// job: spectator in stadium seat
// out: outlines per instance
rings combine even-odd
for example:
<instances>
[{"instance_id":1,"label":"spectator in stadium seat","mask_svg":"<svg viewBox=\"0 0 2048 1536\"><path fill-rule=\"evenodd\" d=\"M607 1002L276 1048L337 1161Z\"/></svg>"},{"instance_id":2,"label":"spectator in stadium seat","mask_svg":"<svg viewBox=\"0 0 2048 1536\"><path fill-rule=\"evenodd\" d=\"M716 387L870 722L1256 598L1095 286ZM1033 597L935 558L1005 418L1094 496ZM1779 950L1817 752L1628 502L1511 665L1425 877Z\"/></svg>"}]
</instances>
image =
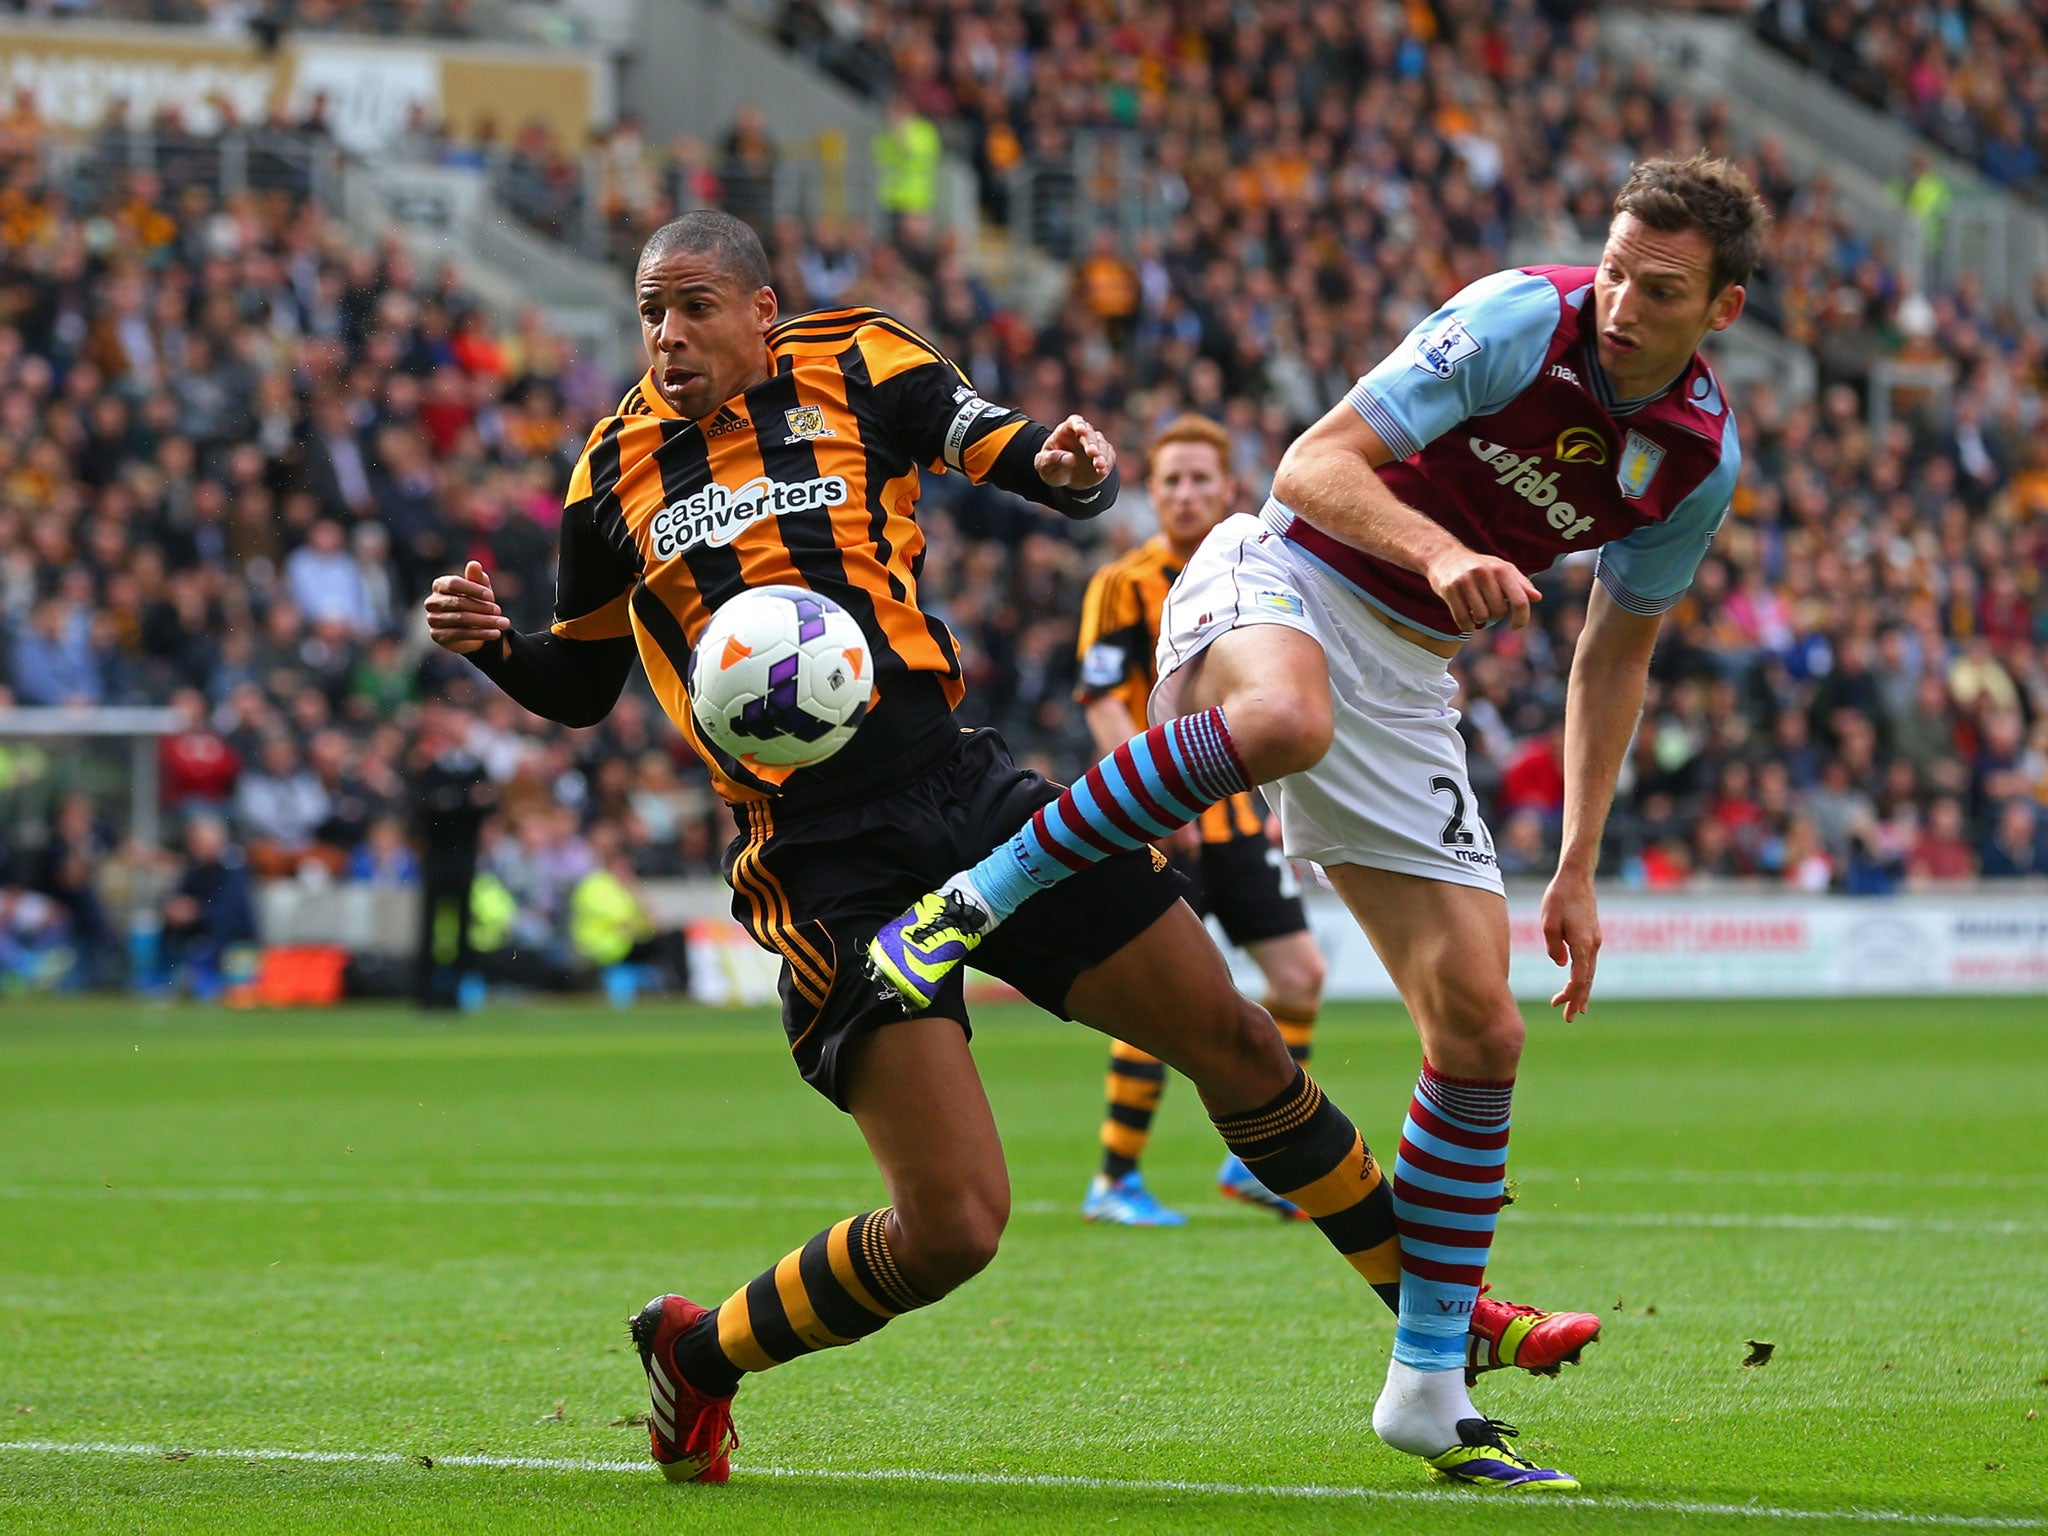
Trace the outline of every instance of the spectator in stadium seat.
<instances>
[{"instance_id":1,"label":"spectator in stadium seat","mask_svg":"<svg viewBox=\"0 0 2048 1536\"><path fill-rule=\"evenodd\" d=\"M766 117L758 106L751 103L740 106L722 144L722 158L718 170L726 210L745 221L765 237L772 227L774 187L778 156L777 146L768 131Z\"/></svg>"},{"instance_id":2,"label":"spectator in stadium seat","mask_svg":"<svg viewBox=\"0 0 2048 1536\"><path fill-rule=\"evenodd\" d=\"M330 811L315 831L316 850L332 873L344 872L351 852L363 841L373 820L385 809L376 793L359 775L361 753L356 743L341 730L328 726L313 730L306 740L305 761L327 798Z\"/></svg>"},{"instance_id":3,"label":"spectator in stadium seat","mask_svg":"<svg viewBox=\"0 0 2048 1536\"><path fill-rule=\"evenodd\" d=\"M1726 825L1719 820L1708 818L1698 822L1693 829L1692 860L1696 883L1722 881L1752 872L1735 846Z\"/></svg>"},{"instance_id":4,"label":"spectator in stadium seat","mask_svg":"<svg viewBox=\"0 0 2048 1536\"><path fill-rule=\"evenodd\" d=\"M1783 854L1783 879L1789 887L1811 894L1823 893L1829 889L1834 877L1834 865L1821 840L1813 821L1805 816L1796 816L1786 830Z\"/></svg>"},{"instance_id":5,"label":"spectator in stadium seat","mask_svg":"<svg viewBox=\"0 0 2048 1536\"><path fill-rule=\"evenodd\" d=\"M1859 896L1889 895L1899 888L1907 873L1907 851L1892 834L1892 828L1872 814L1858 818L1850 827L1846 855L1842 862L1841 888L1845 894Z\"/></svg>"},{"instance_id":6,"label":"spectator in stadium seat","mask_svg":"<svg viewBox=\"0 0 2048 1536\"><path fill-rule=\"evenodd\" d=\"M1671 835L1645 849L1640 862L1641 885L1652 892L1665 892L1683 889L1691 883L1694 874L1693 849L1682 836Z\"/></svg>"},{"instance_id":7,"label":"spectator in stadium seat","mask_svg":"<svg viewBox=\"0 0 2048 1536\"><path fill-rule=\"evenodd\" d=\"M361 586L368 619L365 632L383 633L393 628L397 612L396 590L392 576L389 534L380 523L366 520L355 525L349 536L352 556Z\"/></svg>"},{"instance_id":8,"label":"spectator in stadium seat","mask_svg":"<svg viewBox=\"0 0 2048 1536\"><path fill-rule=\"evenodd\" d=\"M196 688L187 687L174 694L169 705L179 715L180 728L158 740L159 800L165 809L184 812L223 810L233 795L241 761L231 745L208 721L204 695Z\"/></svg>"},{"instance_id":9,"label":"spectator in stadium seat","mask_svg":"<svg viewBox=\"0 0 2048 1536\"><path fill-rule=\"evenodd\" d=\"M2044 829L2036 806L2025 799L2012 799L1997 810L1992 834L1986 840L1981 851L1981 873L1986 878L2016 878L2048 874L2048 829Z\"/></svg>"},{"instance_id":10,"label":"spectator in stadium seat","mask_svg":"<svg viewBox=\"0 0 2048 1536\"><path fill-rule=\"evenodd\" d=\"M1094 233L1088 255L1076 265L1073 297L1084 311L1100 322L1111 345L1121 347L1132 329L1139 313L1142 295L1137 271L1119 250L1114 231L1101 228Z\"/></svg>"},{"instance_id":11,"label":"spectator in stadium seat","mask_svg":"<svg viewBox=\"0 0 2048 1536\"><path fill-rule=\"evenodd\" d=\"M859 245L849 237L845 227L840 221L828 217L817 220L801 248L796 265L805 292L811 303L822 310L838 306L858 285L866 267Z\"/></svg>"},{"instance_id":12,"label":"spectator in stadium seat","mask_svg":"<svg viewBox=\"0 0 2048 1536\"><path fill-rule=\"evenodd\" d=\"M284 574L290 594L310 624L336 623L352 636L368 633L375 625L362 575L346 547L346 536L340 523L324 518L313 525L307 541L285 559Z\"/></svg>"},{"instance_id":13,"label":"spectator in stadium seat","mask_svg":"<svg viewBox=\"0 0 2048 1536\"><path fill-rule=\"evenodd\" d=\"M1494 803L1510 815L1528 810L1540 817L1547 830L1561 825L1565 794L1565 780L1563 755L1564 725L1561 713L1542 723L1542 728L1519 743L1502 769Z\"/></svg>"},{"instance_id":14,"label":"spectator in stadium seat","mask_svg":"<svg viewBox=\"0 0 2048 1536\"><path fill-rule=\"evenodd\" d=\"M448 533L440 508L441 479L418 431L409 425L389 424L378 431L376 473L373 483L378 517L389 534L403 598L408 602L428 585L447 557Z\"/></svg>"},{"instance_id":15,"label":"spectator in stadium seat","mask_svg":"<svg viewBox=\"0 0 2048 1536\"><path fill-rule=\"evenodd\" d=\"M418 697L418 670L407 661L400 641L392 634L380 634L373 637L356 662L349 680L348 713L358 720L388 720Z\"/></svg>"},{"instance_id":16,"label":"spectator in stadium seat","mask_svg":"<svg viewBox=\"0 0 2048 1536\"><path fill-rule=\"evenodd\" d=\"M1910 887L1923 888L1970 881L1978 874L1977 856L1965 836L1966 823L1961 800L1947 795L1934 799L1926 821L1908 857L1907 878Z\"/></svg>"},{"instance_id":17,"label":"spectator in stadium seat","mask_svg":"<svg viewBox=\"0 0 2048 1536\"><path fill-rule=\"evenodd\" d=\"M2025 122L2018 110L2008 108L2003 114L1997 135L1985 146L1981 165L1987 178L2009 188L2023 188L2036 181L2042 171L2041 155L2027 133Z\"/></svg>"},{"instance_id":18,"label":"spectator in stadium seat","mask_svg":"<svg viewBox=\"0 0 2048 1536\"><path fill-rule=\"evenodd\" d=\"M187 857L175 889L162 906L162 922L166 960L174 977L181 975L196 997L211 999L221 991L220 967L225 951L232 945L255 942L257 931L249 875L240 850L230 842L226 825L219 818L204 814L190 819L185 834Z\"/></svg>"},{"instance_id":19,"label":"spectator in stadium seat","mask_svg":"<svg viewBox=\"0 0 2048 1536\"><path fill-rule=\"evenodd\" d=\"M84 608L55 595L36 604L26 625L14 635L12 665L14 689L21 705L99 705L104 696L104 677L101 659L94 645L91 617Z\"/></svg>"},{"instance_id":20,"label":"spectator in stadium seat","mask_svg":"<svg viewBox=\"0 0 2048 1536\"><path fill-rule=\"evenodd\" d=\"M258 765L243 772L236 792L235 817L248 842L249 865L259 878L291 876L312 853L315 834L333 811L329 796L317 777L303 765L294 737L280 732L264 741Z\"/></svg>"},{"instance_id":21,"label":"spectator in stadium seat","mask_svg":"<svg viewBox=\"0 0 2048 1536\"><path fill-rule=\"evenodd\" d=\"M406 841L403 823L395 816L381 816L370 824L366 836L351 856L347 877L352 882L395 888L418 884L421 874L419 859Z\"/></svg>"},{"instance_id":22,"label":"spectator in stadium seat","mask_svg":"<svg viewBox=\"0 0 2048 1536\"><path fill-rule=\"evenodd\" d=\"M89 795L70 792L59 803L56 824L38 862L33 887L58 903L67 912L76 958L74 974L83 985L92 986L102 982L112 938L111 925L97 890L96 877L101 864L114 845L114 837L99 818Z\"/></svg>"},{"instance_id":23,"label":"spectator in stadium seat","mask_svg":"<svg viewBox=\"0 0 2048 1536\"><path fill-rule=\"evenodd\" d=\"M305 474L308 485L328 515L339 518L362 518L374 511L375 499L368 456L344 399L331 393L317 401L305 451Z\"/></svg>"}]
</instances>

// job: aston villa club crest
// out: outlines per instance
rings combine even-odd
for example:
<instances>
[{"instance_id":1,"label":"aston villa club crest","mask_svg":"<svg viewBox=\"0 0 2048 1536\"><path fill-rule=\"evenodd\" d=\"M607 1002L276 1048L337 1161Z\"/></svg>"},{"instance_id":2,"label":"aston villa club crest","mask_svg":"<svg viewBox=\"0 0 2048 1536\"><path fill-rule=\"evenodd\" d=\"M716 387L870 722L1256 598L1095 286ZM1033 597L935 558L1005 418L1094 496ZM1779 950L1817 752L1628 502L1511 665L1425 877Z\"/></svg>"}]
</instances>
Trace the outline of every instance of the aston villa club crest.
<instances>
[{"instance_id":1,"label":"aston villa club crest","mask_svg":"<svg viewBox=\"0 0 2048 1536\"><path fill-rule=\"evenodd\" d=\"M1665 456L1665 449L1631 429L1627 435L1618 466L1617 477L1622 496L1636 500L1643 496Z\"/></svg>"},{"instance_id":2,"label":"aston villa club crest","mask_svg":"<svg viewBox=\"0 0 2048 1536\"><path fill-rule=\"evenodd\" d=\"M783 412L790 434L785 443L790 444L837 435L826 426L823 407L813 405L789 408Z\"/></svg>"}]
</instances>

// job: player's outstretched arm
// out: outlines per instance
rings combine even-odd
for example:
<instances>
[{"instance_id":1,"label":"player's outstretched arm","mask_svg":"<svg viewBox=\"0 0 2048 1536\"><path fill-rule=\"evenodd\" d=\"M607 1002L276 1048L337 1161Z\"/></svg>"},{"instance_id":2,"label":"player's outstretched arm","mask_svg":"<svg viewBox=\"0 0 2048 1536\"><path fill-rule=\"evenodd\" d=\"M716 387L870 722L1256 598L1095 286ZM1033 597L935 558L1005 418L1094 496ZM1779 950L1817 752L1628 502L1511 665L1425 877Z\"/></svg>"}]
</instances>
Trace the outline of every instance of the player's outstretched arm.
<instances>
[{"instance_id":1,"label":"player's outstretched arm","mask_svg":"<svg viewBox=\"0 0 2048 1536\"><path fill-rule=\"evenodd\" d=\"M522 634L514 630L497 602L489 576L481 564L471 560L462 574L437 577L425 604L430 638L445 649L468 657L521 706L535 714L574 727L595 725L608 714L622 691L635 655L632 638L578 640L550 633Z\"/></svg>"},{"instance_id":2,"label":"player's outstretched arm","mask_svg":"<svg viewBox=\"0 0 2048 1536\"><path fill-rule=\"evenodd\" d=\"M879 322L862 335L877 402L893 436L923 465L964 473L972 482L990 484L1075 519L1091 519L1114 505L1121 485L1113 446L1089 421L1076 413L1049 427L1017 410L983 400L961 372L925 344L911 342L899 328Z\"/></svg>"},{"instance_id":3,"label":"player's outstretched arm","mask_svg":"<svg viewBox=\"0 0 2048 1536\"><path fill-rule=\"evenodd\" d=\"M1540 597L1537 588L1511 562L1474 551L1433 520L1398 499L1376 471L1397 457L1349 401L1337 405L1289 447L1275 475L1273 499L1335 538L1424 575L1462 630L1472 631L1505 617L1518 629L1529 621L1529 605Z\"/></svg>"},{"instance_id":4,"label":"player's outstretched arm","mask_svg":"<svg viewBox=\"0 0 2048 1536\"><path fill-rule=\"evenodd\" d=\"M1566 703L1565 798L1559 866L1541 905L1547 951L1555 964L1571 966L1570 978L1551 1001L1569 1021L1587 1011L1601 939L1594 885L1600 847L1620 768L1640 716L1651 657L1662 616L1630 613L1596 584L1589 601L1588 616L1573 658Z\"/></svg>"}]
</instances>

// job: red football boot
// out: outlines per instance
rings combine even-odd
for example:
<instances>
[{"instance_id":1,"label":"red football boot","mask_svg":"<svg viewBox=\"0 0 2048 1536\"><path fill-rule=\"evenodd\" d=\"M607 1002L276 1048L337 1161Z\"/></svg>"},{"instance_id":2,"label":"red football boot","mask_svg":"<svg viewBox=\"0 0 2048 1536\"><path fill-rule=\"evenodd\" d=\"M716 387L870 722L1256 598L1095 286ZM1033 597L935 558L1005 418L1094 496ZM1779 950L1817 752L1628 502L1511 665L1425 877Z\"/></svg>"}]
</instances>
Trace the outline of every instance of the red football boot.
<instances>
[{"instance_id":1,"label":"red football boot","mask_svg":"<svg viewBox=\"0 0 2048 1536\"><path fill-rule=\"evenodd\" d=\"M628 1324L647 1375L650 1393L650 1437L652 1457L671 1482L725 1483L730 1476L729 1453L740 1444L731 1415L731 1397L712 1398L696 1390L674 1366L673 1348L684 1332L706 1315L706 1309L677 1294L654 1297Z\"/></svg>"},{"instance_id":2,"label":"red football boot","mask_svg":"<svg viewBox=\"0 0 2048 1536\"><path fill-rule=\"evenodd\" d=\"M1468 1336L1466 1380L1469 1387L1483 1371L1512 1367L1547 1376L1557 1376L1563 1364L1579 1364L1583 1347L1597 1341L1602 1324L1596 1315L1577 1312L1545 1312L1535 1307L1494 1300L1486 1294L1491 1287L1483 1285L1474 1307Z\"/></svg>"}]
</instances>

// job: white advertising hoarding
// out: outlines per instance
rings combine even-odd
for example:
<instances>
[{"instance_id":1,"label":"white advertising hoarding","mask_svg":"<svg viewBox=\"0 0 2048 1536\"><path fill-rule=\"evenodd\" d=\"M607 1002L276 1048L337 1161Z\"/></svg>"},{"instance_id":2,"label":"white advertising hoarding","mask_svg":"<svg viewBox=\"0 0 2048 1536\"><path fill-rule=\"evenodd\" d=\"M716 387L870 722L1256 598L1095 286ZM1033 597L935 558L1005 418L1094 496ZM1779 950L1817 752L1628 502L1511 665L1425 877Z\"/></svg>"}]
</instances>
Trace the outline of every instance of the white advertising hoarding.
<instances>
[{"instance_id":1,"label":"white advertising hoarding","mask_svg":"<svg viewBox=\"0 0 2048 1536\"><path fill-rule=\"evenodd\" d=\"M1691 896L1603 895L1597 998L1782 997L1854 994L1916 995L2048 992L2048 890L2022 889L2010 892L1904 896L1874 899L1753 893ZM1333 999L1394 998L1393 985L1352 917L1330 892L1306 892L1312 926L1330 964L1326 995ZM1564 975L1545 954L1539 914L1540 890L1510 895L1511 983L1519 998L1548 1000ZM1257 997L1259 976L1242 954L1231 956L1241 985Z\"/></svg>"}]
</instances>

